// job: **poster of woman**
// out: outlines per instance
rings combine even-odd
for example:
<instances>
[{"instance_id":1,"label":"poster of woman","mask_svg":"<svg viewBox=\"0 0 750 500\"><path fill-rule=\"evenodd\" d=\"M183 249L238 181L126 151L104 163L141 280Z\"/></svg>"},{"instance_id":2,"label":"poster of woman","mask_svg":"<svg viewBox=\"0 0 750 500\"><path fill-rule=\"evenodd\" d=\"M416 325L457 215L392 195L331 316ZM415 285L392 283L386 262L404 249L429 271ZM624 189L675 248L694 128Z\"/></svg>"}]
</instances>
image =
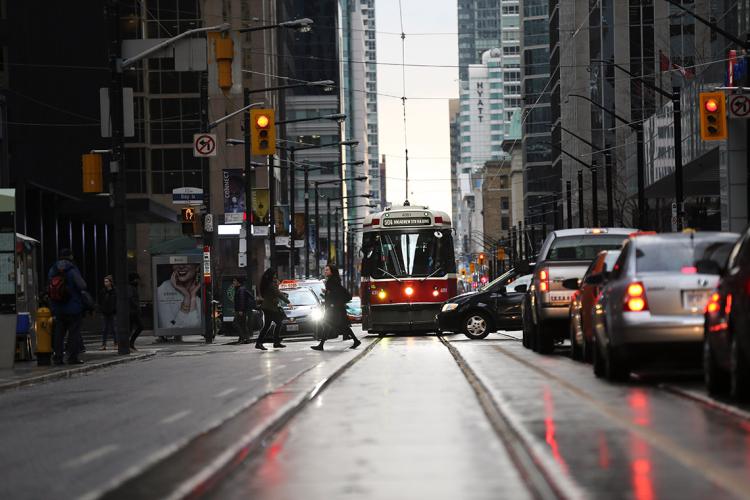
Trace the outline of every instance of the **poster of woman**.
<instances>
[{"instance_id":1,"label":"poster of woman","mask_svg":"<svg viewBox=\"0 0 750 500\"><path fill-rule=\"evenodd\" d=\"M193 333L200 333L203 319L201 303L202 277L200 263L189 261L188 256L180 256L164 257L160 256L154 258L154 282L156 286L154 297L155 326L159 330L197 330ZM158 262L166 258L168 262Z\"/></svg>"}]
</instances>

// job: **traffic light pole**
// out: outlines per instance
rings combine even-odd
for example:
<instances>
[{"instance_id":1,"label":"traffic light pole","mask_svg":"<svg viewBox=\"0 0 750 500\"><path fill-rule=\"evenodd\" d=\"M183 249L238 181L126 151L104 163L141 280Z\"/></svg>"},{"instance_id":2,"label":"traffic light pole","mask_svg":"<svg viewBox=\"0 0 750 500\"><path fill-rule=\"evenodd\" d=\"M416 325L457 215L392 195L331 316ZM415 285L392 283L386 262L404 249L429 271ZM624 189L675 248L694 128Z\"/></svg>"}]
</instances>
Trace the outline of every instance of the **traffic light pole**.
<instances>
[{"instance_id":1,"label":"traffic light pole","mask_svg":"<svg viewBox=\"0 0 750 500\"><path fill-rule=\"evenodd\" d=\"M269 194L269 228L268 239L270 248L269 249L269 267L275 270L276 260L275 221L276 196L274 156L272 155L268 155L268 172Z\"/></svg>"},{"instance_id":2,"label":"traffic light pole","mask_svg":"<svg viewBox=\"0 0 750 500\"><path fill-rule=\"evenodd\" d=\"M315 182L314 197L315 195L315 236L316 240L315 249L315 263L316 277L320 277L320 228L319 205L319 193L318 182Z\"/></svg>"},{"instance_id":3,"label":"traffic light pole","mask_svg":"<svg viewBox=\"0 0 750 500\"><path fill-rule=\"evenodd\" d=\"M309 167L307 162L305 162L303 168L304 166L304 227L305 249L305 278L310 279L310 233L309 229L310 225L309 202Z\"/></svg>"},{"instance_id":4,"label":"traffic light pole","mask_svg":"<svg viewBox=\"0 0 750 500\"><path fill-rule=\"evenodd\" d=\"M327 197L327 256L327 263L331 264L330 263L332 255L331 254L331 216L330 197Z\"/></svg>"},{"instance_id":5,"label":"traffic light pole","mask_svg":"<svg viewBox=\"0 0 750 500\"><path fill-rule=\"evenodd\" d=\"M245 285L248 290L252 290L253 276L253 251L252 218L253 196L254 168L251 160L252 156L251 145L251 127L250 112L244 112L244 157L245 162L244 169L245 203L245 211L246 215L244 223L245 227L246 259L245 277L246 281ZM250 106L250 94L249 89L244 89L244 107Z\"/></svg>"},{"instance_id":6,"label":"traffic light pole","mask_svg":"<svg viewBox=\"0 0 750 500\"><path fill-rule=\"evenodd\" d=\"M117 310L122 311L117 317L118 354L125 355L130 353L130 331L129 314L124 312L130 310L127 268L127 226L124 129L123 90L124 85L121 50L122 43L120 27L119 6L118 0L109 0L105 8L110 30L110 47L109 51L111 71L109 89L111 121L112 157L110 164L110 173L113 179L113 217L114 247L113 252Z\"/></svg>"},{"instance_id":7,"label":"traffic light pole","mask_svg":"<svg viewBox=\"0 0 750 500\"><path fill-rule=\"evenodd\" d=\"M584 216L584 201L583 178L583 171L579 169L577 178L578 188L578 206L579 227L581 228L585 227Z\"/></svg>"}]
</instances>

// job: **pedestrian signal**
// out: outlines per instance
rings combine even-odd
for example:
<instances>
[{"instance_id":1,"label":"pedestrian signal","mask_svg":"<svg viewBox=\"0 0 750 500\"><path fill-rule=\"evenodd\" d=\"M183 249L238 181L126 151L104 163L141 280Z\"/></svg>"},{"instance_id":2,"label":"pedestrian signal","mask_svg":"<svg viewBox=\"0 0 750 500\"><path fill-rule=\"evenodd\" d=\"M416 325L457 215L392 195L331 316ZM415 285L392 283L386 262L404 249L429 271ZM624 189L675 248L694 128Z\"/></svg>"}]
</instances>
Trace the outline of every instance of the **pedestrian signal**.
<instances>
[{"instance_id":1,"label":"pedestrian signal","mask_svg":"<svg viewBox=\"0 0 750 500\"><path fill-rule=\"evenodd\" d=\"M701 137L704 141L725 140L727 136L726 99L724 93L720 92L704 92L699 94L700 106L700 127Z\"/></svg>"},{"instance_id":2,"label":"pedestrian signal","mask_svg":"<svg viewBox=\"0 0 750 500\"><path fill-rule=\"evenodd\" d=\"M251 138L251 152L255 155L271 155L276 153L275 113L273 109L254 109L250 110L251 126L250 134Z\"/></svg>"},{"instance_id":3,"label":"pedestrian signal","mask_svg":"<svg viewBox=\"0 0 750 500\"><path fill-rule=\"evenodd\" d=\"M195 224L197 215L196 213L196 209L191 207L186 208L181 208L181 219L182 233L185 235L191 235L191 236L195 234Z\"/></svg>"}]
</instances>

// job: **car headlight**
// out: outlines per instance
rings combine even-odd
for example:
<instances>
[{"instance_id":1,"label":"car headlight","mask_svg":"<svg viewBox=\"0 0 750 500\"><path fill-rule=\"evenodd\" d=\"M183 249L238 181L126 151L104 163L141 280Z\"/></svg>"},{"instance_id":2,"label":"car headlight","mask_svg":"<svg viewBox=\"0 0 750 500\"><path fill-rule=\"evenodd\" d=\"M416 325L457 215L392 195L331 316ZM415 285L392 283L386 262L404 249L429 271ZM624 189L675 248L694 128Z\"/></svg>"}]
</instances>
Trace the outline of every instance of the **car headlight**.
<instances>
[{"instance_id":1,"label":"car headlight","mask_svg":"<svg viewBox=\"0 0 750 500\"><path fill-rule=\"evenodd\" d=\"M324 317L324 311L321 309L316 309L312 311L311 315L311 319L314 321L321 321Z\"/></svg>"},{"instance_id":2,"label":"car headlight","mask_svg":"<svg viewBox=\"0 0 750 500\"><path fill-rule=\"evenodd\" d=\"M454 310L458 307L458 304L454 303L445 303L442 308L442 312L446 312Z\"/></svg>"}]
</instances>

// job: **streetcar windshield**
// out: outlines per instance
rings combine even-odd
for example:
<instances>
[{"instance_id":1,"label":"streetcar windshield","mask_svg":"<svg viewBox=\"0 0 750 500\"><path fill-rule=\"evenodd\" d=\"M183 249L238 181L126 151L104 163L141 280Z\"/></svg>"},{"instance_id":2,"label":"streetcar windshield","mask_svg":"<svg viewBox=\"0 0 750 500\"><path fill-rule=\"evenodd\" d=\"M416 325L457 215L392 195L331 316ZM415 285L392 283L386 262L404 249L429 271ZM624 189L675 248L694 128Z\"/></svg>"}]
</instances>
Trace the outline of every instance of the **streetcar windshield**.
<instances>
[{"instance_id":1,"label":"streetcar windshield","mask_svg":"<svg viewBox=\"0 0 750 500\"><path fill-rule=\"evenodd\" d=\"M389 231L365 233L363 237L363 252L362 275L378 279L387 278L440 276L455 272L455 263L453 251L453 243L450 231L429 229L405 231Z\"/></svg>"}]
</instances>

